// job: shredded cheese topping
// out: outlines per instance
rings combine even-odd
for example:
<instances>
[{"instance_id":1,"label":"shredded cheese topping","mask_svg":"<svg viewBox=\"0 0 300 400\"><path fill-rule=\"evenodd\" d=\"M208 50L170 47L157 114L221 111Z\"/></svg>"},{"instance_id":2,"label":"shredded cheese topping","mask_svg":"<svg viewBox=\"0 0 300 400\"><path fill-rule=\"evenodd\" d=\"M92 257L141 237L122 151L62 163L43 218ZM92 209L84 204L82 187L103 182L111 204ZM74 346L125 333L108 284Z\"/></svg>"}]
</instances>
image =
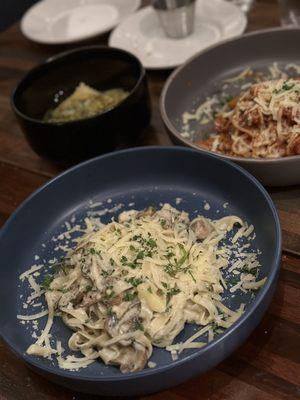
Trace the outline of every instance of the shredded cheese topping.
<instances>
[{"instance_id":1,"label":"shredded cheese topping","mask_svg":"<svg viewBox=\"0 0 300 400\"><path fill-rule=\"evenodd\" d=\"M49 357L56 355L60 368L75 369L87 366L99 358L107 364L119 365L122 372L139 371L148 363L149 368L156 365L149 361L153 345L167 349L174 360L186 349L203 347L206 342L196 340L206 334L209 341L234 323L244 312L244 303L235 311L225 306L222 297L227 286L225 275L230 266L230 260L237 252L235 242L242 236L247 242L254 229L236 216L224 217L216 221L199 216L191 221L188 215L166 204L159 211L152 208L141 211L131 210L120 213L118 220L105 225L99 224L80 238L76 247L68 252L55 275L47 279L47 287L43 283L48 310L31 316L17 315L20 320L32 320L48 315L47 322L42 333L27 350L28 354ZM264 284L266 278L257 281L259 263L255 252L247 253L247 248L251 245L246 243L238 249L242 257L232 265L233 271L239 274L238 287L231 286L230 291L243 290L256 290ZM60 340L51 345L50 334L55 314L59 316L73 332L68 343L70 349L81 353L84 357L64 356ZM195 323L201 328L184 342L174 344L174 339L183 330L186 323ZM223 244L223 240L235 231L237 224L241 228L234 234L231 246ZM30 281L35 268L22 276ZM33 285L33 290L40 290Z\"/></svg>"},{"instance_id":2,"label":"shredded cheese topping","mask_svg":"<svg viewBox=\"0 0 300 400\"><path fill-rule=\"evenodd\" d=\"M300 81L296 79L281 79L262 82L253 85L237 99L236 103L231 111L222 112L218 114L215 120L215 126L217 133L206 140L198 143L200 146L215 151L235 156L259 158L276 158L300 154Z\"/></svg>"},{"instance_id":3,"label":"shredded cheese topping","mask_svg":"<svg viewBox=\"0 0 300 400\"><path fill-rule=\"evenodd\" d=\"M232 156L255 158L276 158L300 154L300 99L299 90L300 82L298 78L300 70L300 66L293 63L288 64L283 67L274 62L268 67L267 71L256 71L249 67L245 68L242 72L229 79L225 79L219 91L208 97L192 111L187 111L182 114L181 136L191 140L200 147L211 151L223 153ZM212 134L212 124L217 132Z\"/></svg>"}]
</instances>

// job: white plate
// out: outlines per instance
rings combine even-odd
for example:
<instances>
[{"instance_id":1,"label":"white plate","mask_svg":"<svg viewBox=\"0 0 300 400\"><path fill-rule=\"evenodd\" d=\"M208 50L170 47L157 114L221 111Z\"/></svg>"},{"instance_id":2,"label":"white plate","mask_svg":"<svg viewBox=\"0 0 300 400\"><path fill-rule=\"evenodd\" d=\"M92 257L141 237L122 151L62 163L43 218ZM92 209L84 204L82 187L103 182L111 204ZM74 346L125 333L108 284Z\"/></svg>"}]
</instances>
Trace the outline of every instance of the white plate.
<instances>
[{"instance_id":1,"label":"white plate","mask_svg":"<svg viewBox=\"0 0 300 400\"><path fill-rule=\"evenodd\" d=\"M21 29L23 34L28 38L39 43L50 44L61 44L74 42L87 39L92 37L109 31L129 15L139 8L141 0L43 0L30 8L23 17L21 23Z\"/></svg>"},{"instance_id":2,"label":"white plate","mask_svg":"<svg viewBox=\"0 0 300 400\"><path fill-rule=\"evenodd\" d=\"M140 10L127 18L111 33L109 40L109 45L113 47L117 47L131 52L137 56L146 68L153 69L174 68L183 63L194 54L219 41L228 38L241 34L245 29L247 24L247 20L244 13L236 6L223 0L198 0L196 4L195 29L193 34L183 39L171 39L166 37L160 25L156 14L152 7L147 7Z\"/></svg>"}]
</instances>

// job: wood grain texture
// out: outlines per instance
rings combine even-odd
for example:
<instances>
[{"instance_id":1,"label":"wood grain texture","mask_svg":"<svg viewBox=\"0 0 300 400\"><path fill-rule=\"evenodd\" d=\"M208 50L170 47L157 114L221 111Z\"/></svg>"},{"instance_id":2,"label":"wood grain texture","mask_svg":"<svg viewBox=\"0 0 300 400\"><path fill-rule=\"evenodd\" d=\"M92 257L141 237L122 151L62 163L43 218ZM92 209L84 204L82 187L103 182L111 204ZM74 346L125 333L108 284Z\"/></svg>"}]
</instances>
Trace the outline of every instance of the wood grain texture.
<instances>
[{"instance_id":1,"label":"wood grain texture","mask_svg":"<svg viewBox=\"0 0 300 400\"><path fill-rule=\"evenodd\" d=\"M244 345L225 361L207 373L170 390L142 398L152 400L183 400L190 399L213 400L289 400L300 399L300 258L284 252L278 286L273 300L263 320ZM61 172L58 167L38 157L27 144L17 124L10 107L10 96L19 79L30 69L53 54L75 46L41 46L30 42L21 35L19 26L16 25L0 35L0 222L0 227L18 205L31 193L50 178ZM99 397L71 392L48 382L31 371L11 353L11 351L0 341L0 400L50 400L54 399L67 400L95 400ZM285 248L295 253L300 252L300 186L287 188L269 189L278 211L282 226ZM148 76L153 112L150 127L146 129L143 139L136 145L147 144L171 145L171 141L165 132L159 111L158 103L161 90L170 72L166 71L148 72ZM258 0L249 16L248 31L278 26L278 10L275 0ZM87 43L102 44L107 43L107 36L102 36Z\"/></svg>"}]
</instances>

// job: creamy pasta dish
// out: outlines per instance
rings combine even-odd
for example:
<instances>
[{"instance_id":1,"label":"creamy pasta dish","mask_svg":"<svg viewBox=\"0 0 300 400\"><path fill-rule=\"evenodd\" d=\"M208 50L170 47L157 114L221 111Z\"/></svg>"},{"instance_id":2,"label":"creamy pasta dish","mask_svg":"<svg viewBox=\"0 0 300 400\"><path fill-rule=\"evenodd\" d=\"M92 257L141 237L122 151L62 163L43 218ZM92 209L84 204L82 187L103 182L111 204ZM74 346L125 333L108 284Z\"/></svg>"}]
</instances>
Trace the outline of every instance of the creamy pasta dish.
<instances>
[{"instance_id":1,"label":"creamy pasta dish","mask_svg":"<svg viewBox=\"0 0 300 400\"><path fill-rule=\"evenodd\" d=\"M92 117L98 115L115 107L129 95L130 93L121 88L115 88L104 91L97 90L81 82L76 88L74 92L64 100L56 107L54 109L48 110L43 119L48 122L60 123L83 119Z\"/></svg>"},{"instance_id":2,"label":"creamy pasta dish","mask_svg":"<svg viewBox=\"0 0 300 400\"><path fill-rule=\"evenodd\" d=\"M207 340L212 340L216 334L231 326L243 313L245 304L240 304L238 309L233 310L225 306L222 295L228 286L224 274L228 269L236 271L236 283L229 288L231 293L237 290L247 291L260 289L267 278L257 280L259 264L256 253L245 251L251 245L246 243L254 233L254 228L236 216L229 216L214 220L199 216L191 221L187 212L178 210L165 203L160 209L149 208L142 211L131 210L120 213L118 219L80 237L77 246L69 251L59 264L54 274L46 276L43 285L43 291L47 304L47 311L40 316L47 316L48 320L41 334L27 350L28 354L47 357L57 357L60 368L73 369L87 366L98 359L109 365L117 365L123 373L142 370L147 364L154 346L165 348L175 359L184 349L201 347L206 343L195 340L205 333L209 334ZM60 339L56 338L55 346L50 339L54 315L60 317L72 332L68 344L70 350L77 351L79 356L64 356ZM234 230L232 245L242 236L246 241L243 247L243 258L228 262L233 254L229 245L225 245L224 238ZM175 338L184 328L186 323L193 323L199 326L197 332L183 343L173 343Z\"/></svg>"}]
</instances>

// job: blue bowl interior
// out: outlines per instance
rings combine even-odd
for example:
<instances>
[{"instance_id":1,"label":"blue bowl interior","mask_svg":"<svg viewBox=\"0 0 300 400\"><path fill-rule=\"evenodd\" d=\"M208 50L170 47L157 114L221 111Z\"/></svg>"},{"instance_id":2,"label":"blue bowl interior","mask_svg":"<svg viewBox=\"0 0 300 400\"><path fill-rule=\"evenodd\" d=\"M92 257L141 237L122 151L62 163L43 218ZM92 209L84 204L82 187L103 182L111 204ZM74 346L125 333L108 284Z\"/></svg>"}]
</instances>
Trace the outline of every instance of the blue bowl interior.
<instances>
[{"instance_id":1,"label":"blue bowl interior","mask_svg":"<svg viewBox=\"0 0 300 400\"><path fill-rule=\"evenodd\" d=\"M261 265L260 277L268 276L268 281L264 288L255 295L244 294L239 291L233 296L225 293L225 304L234 309L242 302L246 303L246 312L242 318L247 318L247 314L264 295L265 290L275 277L280 249L280 237L278 220L272 204L264 189L248 174L238 167L212 156L188 149L176 148L144 148L144 149L124 151L97 158L82 164L68 171L44 186L21 205L2 230L0 237L1 266L0 271L0 303L6 305L0 309L0 328L2 336L15 352L37 367L55 373L87 379L118 379L122 375L116 367L106 366L101 362L96 362L88 367L79 371L63 371L58 369L56 362L46 359L29 356L23 353L33 341L31 323L21 324L16 318L17 314L37 313L38 308L22 309L22 303L28 292L28 284L19 280L18 276L32 265L42 262L46 264L54 257L60 258L62 251L55 251L57 243L51 239L66 230L64 223L74 217L81 223L87 213L107 208L111 210L115 205L123 204L118 211L108 213L101 218L102 222L108 222L123 210L132 208L139 209L152 205L159 207L160 203L169 203L179 209L189 212L192 217L200 214L214 219L234 214L255 225L256 237L251 243L251 249L261 251L259 258ZM184 359L207 350L203 349L184 350L178 361L174 362L167 351L155 348L151 360L158 364L151 373L159 372L161 368L180 362ZM57 317L51 332L54 338L62 339L63 348L67 348L67 340L71 332ZM188 338L197 328L193 325L187 325L185 329L178 337L178 341ZM39 320L39 328L44 328L46 317ZM90 209L91 202L102 202L103 204ZM36 279L42 281L47 269ZM206 202L210 204L210 210L203 209ZM133 375L151 372L148 368L143 372L128 375ZM176 198L182 198L181 204L176 204ZM224 209L223 204L228 202L228 207ZM39 255L39 260L35 260L35 255Z\"/></svg>"}]
</instances>

